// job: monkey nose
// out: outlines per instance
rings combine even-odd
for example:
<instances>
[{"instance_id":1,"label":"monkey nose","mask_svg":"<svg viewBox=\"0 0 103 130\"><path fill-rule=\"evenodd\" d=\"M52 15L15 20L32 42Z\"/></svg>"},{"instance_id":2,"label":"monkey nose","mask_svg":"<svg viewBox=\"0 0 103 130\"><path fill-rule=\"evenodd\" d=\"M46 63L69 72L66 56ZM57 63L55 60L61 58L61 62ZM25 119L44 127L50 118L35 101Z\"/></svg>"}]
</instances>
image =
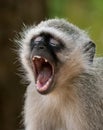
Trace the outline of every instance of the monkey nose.
<instances>
[{"instance_id":1,"label":"monkey nose","mask_svg":"<svg viewBox=\"0 0 103 130\"><path fill-rule=\"evenodd\" d=\"M45 46L41 45L37 47L40 49L45 49Z\"/></svg>"},{"instance_id":2,"label":"monkey nose","mask_svg":"<svg viewBox=\"0 0 103 130\"><path fill-rule=\"evenodd\" d=\"M43 42L39 42L36 46L37 49L41 50L45 50L46 48L46 44Z\"/></svg>"}]
</instances>

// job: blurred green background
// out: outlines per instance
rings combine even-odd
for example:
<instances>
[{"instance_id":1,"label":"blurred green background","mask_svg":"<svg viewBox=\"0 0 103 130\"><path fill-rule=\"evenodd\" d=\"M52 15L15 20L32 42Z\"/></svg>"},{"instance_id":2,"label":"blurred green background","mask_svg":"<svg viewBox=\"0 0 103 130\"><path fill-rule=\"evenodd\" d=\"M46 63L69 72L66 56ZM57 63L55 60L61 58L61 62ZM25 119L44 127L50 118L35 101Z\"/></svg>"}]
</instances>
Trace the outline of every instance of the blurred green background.
<instances>
[{"instance_id":1,"label":"blurred green background","mask_svg":"<svg viewBox=\"0 0 103 130\"><path fill-rule=\"evenodd\" d=\"M50 0L48 1L49 17L51 18L55 16L58 16L62 18L65 18L74 24L75 24L81 28L86 30L89 34L92 39L93 39L97 46L97 56L99 56L103 55L103 26L102 28L103 22L103 0Z\"/></svg>"},{"instance_id":2,"label":"blurred green background","mask_svg":"<svg viewBox=\"0 0 103 130\"><path fill-rule=\"evenodd\" d=\"M17 32L21 31L22 26L23 28L23 22L27 25L32 25L33 23L37 23L43 20L50 18L60 17L61 18L65 18L74 24L87 31L96 44L97 48L97 52L96 55L99 56L103 56L103 26L102 28L103 20L103 0L0 0L0 130L19 130L23 128L22 122L22 118L21 113L23 105L24 99L24 95L23 97L26 87L22 84L20 82L21 78L18 76L18 72L19 62L15 59L17 59L17 55L12 49L16 46L13 40L16 35Z\"/></svg>"}]
</instances>

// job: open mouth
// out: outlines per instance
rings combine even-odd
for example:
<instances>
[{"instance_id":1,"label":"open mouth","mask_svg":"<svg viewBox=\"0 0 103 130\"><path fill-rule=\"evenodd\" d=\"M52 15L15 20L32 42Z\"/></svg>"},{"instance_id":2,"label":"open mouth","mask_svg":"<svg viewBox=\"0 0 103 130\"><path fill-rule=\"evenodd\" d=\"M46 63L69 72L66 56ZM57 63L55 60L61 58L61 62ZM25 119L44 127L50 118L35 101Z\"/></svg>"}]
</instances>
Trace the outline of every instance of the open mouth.
<instances>
[{"instance_id":1,"label":"open mouth","mask_svg":"<svg viewBox=\"0 0 103 130\"><path fill-rule=\"evenodd\" d=\"M32 59L33 63L33 67L35 79L36 85L37 90L41 93L47 93L50 88L51 88L51 84L53 79L54 72L54 68L52 64L45 58L40 56L34 56Z\"/></svg>"}]
</instances>

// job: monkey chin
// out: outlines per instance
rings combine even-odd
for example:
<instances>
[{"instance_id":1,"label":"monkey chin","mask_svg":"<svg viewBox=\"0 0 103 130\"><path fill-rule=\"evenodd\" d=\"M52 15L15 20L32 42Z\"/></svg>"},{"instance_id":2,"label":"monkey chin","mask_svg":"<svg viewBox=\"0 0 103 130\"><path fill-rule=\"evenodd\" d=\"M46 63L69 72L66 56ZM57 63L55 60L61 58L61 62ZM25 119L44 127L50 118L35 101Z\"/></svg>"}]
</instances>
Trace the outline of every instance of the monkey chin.
<instances>
[{"instance_id":1,"label":"monkey chin","mask_svg":"<svg viewBox=\"0 0 103 130\"><path fill-rule=\"evenodd\" d=\"M47 94L52 90L53 86L54 72L54 64L49 61L48 59L43 57L39 55L36 55L32 57L32 66L35 79L36 87L37 91L41 94Z\"/></svg>"}]
</instances>

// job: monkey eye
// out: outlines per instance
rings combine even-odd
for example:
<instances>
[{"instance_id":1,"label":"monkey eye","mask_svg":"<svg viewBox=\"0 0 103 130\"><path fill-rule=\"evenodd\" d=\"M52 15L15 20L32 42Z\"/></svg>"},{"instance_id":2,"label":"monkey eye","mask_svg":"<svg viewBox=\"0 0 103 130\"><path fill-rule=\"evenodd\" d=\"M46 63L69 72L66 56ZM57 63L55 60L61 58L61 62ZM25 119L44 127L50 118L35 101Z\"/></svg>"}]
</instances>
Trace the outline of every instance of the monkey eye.
<instances>
[{"instance_id":1,"label":"monkey eye","mask_svg":"<svg viewBox=\"0 0 103 130\"><path fill-rule=\"evenodd\" d=\"M42 36L39 36L35 38L34 41L37 42L41 41L42 40Z\"/></svg>"},{"instance_id":2,"label":"monkey eye","mask_svg":"<svg viewBox=\"0 0 103 130\"><path fill-rule=\"evenodd\" d=\"M38 44L42 39L42 37L41 36L37 36L37 37L31 39L30 46L31 50L32 50L34 46Z\"/></svg>"},{"instance_id":3,"label":"monkey eye","mask_svg":"<svg viewBox=\"0 0 103 130\"><path fill-rule=\"evenodd\" d=\"M58 41L55 39L51 38L50 41L50 45L53 46L58 46L59 45L59 41Z\"/></svg>"}]
</instances>

